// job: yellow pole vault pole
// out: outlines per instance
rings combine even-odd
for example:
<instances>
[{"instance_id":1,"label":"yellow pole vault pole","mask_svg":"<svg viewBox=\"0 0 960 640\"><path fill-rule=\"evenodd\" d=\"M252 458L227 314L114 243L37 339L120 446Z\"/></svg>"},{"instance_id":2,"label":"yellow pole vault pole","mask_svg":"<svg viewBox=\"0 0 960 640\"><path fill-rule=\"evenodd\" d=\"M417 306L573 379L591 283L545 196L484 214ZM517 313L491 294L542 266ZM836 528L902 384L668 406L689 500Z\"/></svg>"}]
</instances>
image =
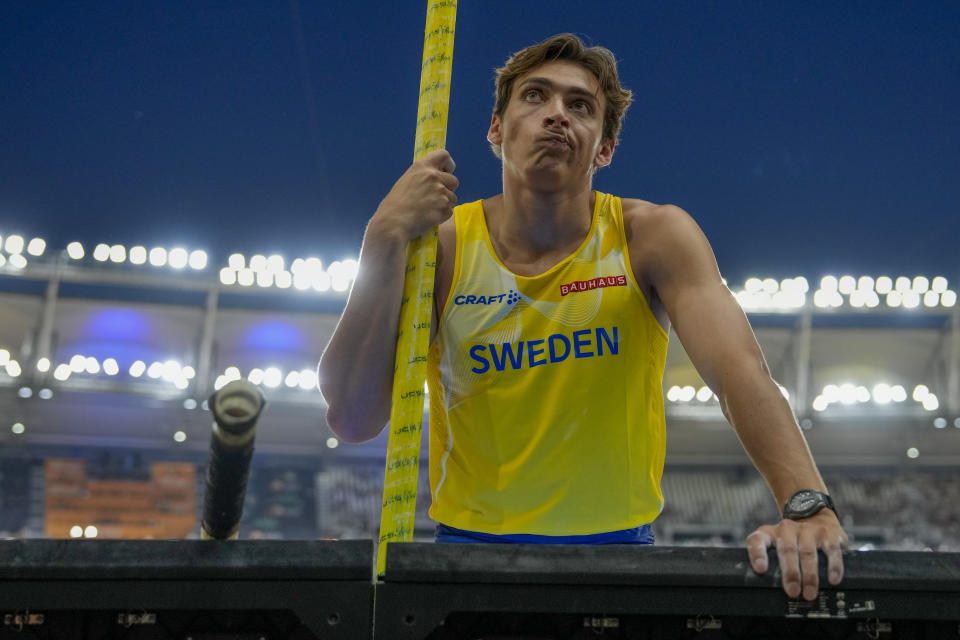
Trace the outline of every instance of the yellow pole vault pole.
<instances>
[{"instance_id":1,"label":"yellow pole vault pole","mask_svg":"<svg viewBox=\"0 0 960 640\"><path fill-rule=\"evenodd\" d=\"M429 344L438 230L434 228L408 245L405 283L399 321L378 551L377 572L381 578L385 573L387 542L408 542L412 539L417 493L427 354ZM431 151L444 148L445 144L457 0L428 0L427 7L414 155L415 162Z\"/></svg>"}]
</instances>

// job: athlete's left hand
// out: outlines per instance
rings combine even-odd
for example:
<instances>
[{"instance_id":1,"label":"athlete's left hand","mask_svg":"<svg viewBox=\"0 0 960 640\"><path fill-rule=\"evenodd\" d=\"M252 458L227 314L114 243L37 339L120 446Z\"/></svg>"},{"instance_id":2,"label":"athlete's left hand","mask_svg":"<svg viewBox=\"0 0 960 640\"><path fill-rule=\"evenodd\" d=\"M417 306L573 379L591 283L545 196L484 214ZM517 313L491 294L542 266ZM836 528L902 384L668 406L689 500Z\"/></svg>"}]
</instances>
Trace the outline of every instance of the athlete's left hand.
<instances>
[{"instance_id":1,"label":"athlete's left hand","mask_svg":"<svg viewBox=\"0 0 960 640\"><path fill-rule=\"evenodd\" d=\"M775 546L782 574L782 586L788 597L795 598L802 596L807 600L814 600L817 596L819 586L818 577L818 549L823 550L827 558L828 580L831 585L837 585L842 579L844 570L842 552L848 546L848 537L831 509L823 509L813 516L799 521L784 519L777 525L763 525L747 537L747 549L752 568L760 575L768 570L768 548Z\"/></svg>"}]
</instances>

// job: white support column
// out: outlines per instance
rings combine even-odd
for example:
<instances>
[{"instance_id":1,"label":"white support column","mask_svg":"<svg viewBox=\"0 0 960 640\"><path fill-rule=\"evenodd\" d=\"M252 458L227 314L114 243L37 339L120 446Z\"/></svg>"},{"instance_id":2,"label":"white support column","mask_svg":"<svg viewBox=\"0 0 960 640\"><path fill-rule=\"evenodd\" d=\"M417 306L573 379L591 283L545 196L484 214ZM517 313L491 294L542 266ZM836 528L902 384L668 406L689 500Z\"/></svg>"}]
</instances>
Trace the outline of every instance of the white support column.
<instances>
[{"instance_id":1,"label":"white support column","mask_svg":"<svg viewBox=\"0 0 960 640\"><path fill-rule=\"evenodd\" d=\"M948 359L946 363L947 383L947 392L946 403L949 414L954 419L960 418L960 306L955 306L950 320L950 346L946 351Z\"/></svg>"},{"instance_id":2,"label":"white support column","mask_svg":"<svg viewBox=\"0 0 960 640\"><path fill-rule=\"evenodd\" d=\"M809 414L810 408L809 388L810 380L812 320L813 312L809 306L803 309L799 318L795 343L796 373L796 383L794 409L798 419L803 419Z\"/></svg>"},{"instance_id":3,"label":"white support column","mask_svg":"<svg viewBox=\"0 0 960 640\"><path fill-rule=\"evenodd\" d=\"M37 370L36 363L40 358L52 358L53 327L59 288L59 271L55 271L50 277L46 289L39 327L33 345L33 349L24 365L29 368L30 373L28 377L34 385L40 386L48 375L49 371L45 373Z\"/></svg>"},{"instance_id":4,"label":"white support column","mask_svg":"<svg viewBox=\"0 0 960 640\"><path fill-rule=\"evenodd\" d=\"M197 374L195 386L195 393L198 399L205 399L213 390L213 385L211 379L211 365L216 315L218 304L219 288L211 288L208 292L205 307L204 320L198 352L197 367Z\"/></svg>"}]
</instances>

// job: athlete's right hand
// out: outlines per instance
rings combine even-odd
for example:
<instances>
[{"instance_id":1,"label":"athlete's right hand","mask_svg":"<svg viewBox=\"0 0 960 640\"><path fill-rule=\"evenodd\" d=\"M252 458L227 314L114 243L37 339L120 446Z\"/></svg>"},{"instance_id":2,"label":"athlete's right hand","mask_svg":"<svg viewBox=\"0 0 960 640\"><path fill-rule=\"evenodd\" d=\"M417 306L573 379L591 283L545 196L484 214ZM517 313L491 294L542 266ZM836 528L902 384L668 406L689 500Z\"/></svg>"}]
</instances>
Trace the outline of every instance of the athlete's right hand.
<instances>
[{"instance_id":1,"label":"athlete's right hand","mask_svg":"<svg viewBox=\"0 0 960 640\"><path fill-rule=\"evenodd\" d=\"M370 222L370 228L392 235L397 233L406 242L422 235L451 216L457 198L454 192L460 183L453 173L456 165L447 150L441 149L430 153L411 165L397 181L379 206Z\"/></svg>"}]
</instances>

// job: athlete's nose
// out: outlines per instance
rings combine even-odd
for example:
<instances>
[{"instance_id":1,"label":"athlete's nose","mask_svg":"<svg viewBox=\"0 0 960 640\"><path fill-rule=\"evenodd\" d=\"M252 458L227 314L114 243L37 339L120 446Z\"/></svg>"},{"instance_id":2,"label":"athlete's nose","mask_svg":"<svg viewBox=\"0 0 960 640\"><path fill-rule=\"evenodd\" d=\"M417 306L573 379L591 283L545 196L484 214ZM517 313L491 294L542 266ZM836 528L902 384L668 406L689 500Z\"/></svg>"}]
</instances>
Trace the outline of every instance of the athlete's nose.
<instances>
[{"instance_id":1,"label":"athlete's nose","mask_svg":"<svg viewBox=\"0 0 960 640\"><path fill-rule=\"evenodd\" d=\"M544 124L551 128L568 128L570 125L570 121L567 115L562 101L558 100L550 103L550 108L548 114L545 118Z\"/></svg>"}]
</instances>

